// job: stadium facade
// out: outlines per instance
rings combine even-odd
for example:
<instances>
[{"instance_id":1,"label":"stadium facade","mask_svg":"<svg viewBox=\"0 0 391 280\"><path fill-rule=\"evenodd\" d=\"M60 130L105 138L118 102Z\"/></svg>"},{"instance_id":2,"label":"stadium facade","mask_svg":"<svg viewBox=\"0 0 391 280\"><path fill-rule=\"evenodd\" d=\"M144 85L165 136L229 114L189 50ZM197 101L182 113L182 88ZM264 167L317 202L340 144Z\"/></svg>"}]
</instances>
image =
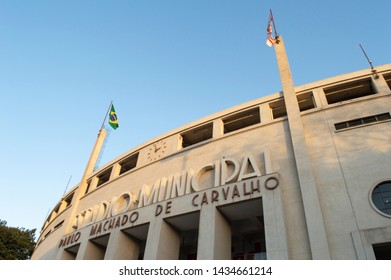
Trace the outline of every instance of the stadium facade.
<instances>
[{"instance_id":1,"label":"stadium facade","mask_svg":"<svg viewBox=\"0 0 391 280\"><path fill-rule=\"evenodd\" d=\"M162 135L130 150L97 170L92 167L97 155L93 153L81 182L61 198L48 217L43 227L32 259L146 259L199 259L203 260L226 259L391 259L391 64L334 77L293 88L293 94L287 93L289 85L283 85L283 91L236 106L203 118ZM99 150L106 132L102 129L94 150Z\"/></svg>"}]
</instances>

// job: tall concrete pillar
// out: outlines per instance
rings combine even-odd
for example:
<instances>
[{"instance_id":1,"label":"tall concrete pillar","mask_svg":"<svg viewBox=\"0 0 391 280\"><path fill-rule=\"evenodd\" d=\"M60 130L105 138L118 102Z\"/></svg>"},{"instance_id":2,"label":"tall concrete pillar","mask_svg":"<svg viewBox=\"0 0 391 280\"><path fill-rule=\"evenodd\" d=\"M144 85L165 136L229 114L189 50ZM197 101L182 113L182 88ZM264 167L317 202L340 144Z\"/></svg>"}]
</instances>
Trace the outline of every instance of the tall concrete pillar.
<instances>
[{"instance_id":1,"label":"tall concrete pillar","mask_svg":"<svg viewBox=\"0 0 391 280\"><path fill-rule=\"evenodd\" d=\"M103 260L104 258L105 253L105 249L102 248L96 244L95 245L92 241L88 241L86 242L82 242L79 248L77 255L76 260Z\"/></svg>"},{"instance_id":2,"label":"tall concrete pillar","mask_svg":"<svg viewBox=\"0 0 391 280\"><path fill-rule=\"evenodd\" d=\"M145 260L177 260L179 256L180 244L180 234L170 225L162 219L156 217L150 224L149 228L144 257Z\"/></svg>"},{"instance_id":3,"label":"tall concrete pillar","mask_svg":"<svg viewBox=\"0 0 391 280\"><path fill-rule=\"evenodd\" d=\"M96 141L88 162L79 186L75 192L73 202L72 212L69 217L65 230L64 234L67 234L73 231L72 227L73 219L78 211L78 207L80 200L85 194L86 189L88 185L87 182L87 178L93 173L94 169L96 163L104 143L107 134L107 130L101 129L99 132L98 137Z\"/></svg>"},{"instance_id":4,"label":"tall concrete pillar","mask_svg":"<svg viewBox=\"0 0 391 280\"><path fill-rule=\"evenodd\" d=\"M227 260L231 259L231 228L229 222L225 218L214 205L204 205L200 212L200 220L198 242L197 259L204 260Z\"/></svg>"},{"instance_id":5,"label":"tall concrete pillar","mask_svg":"<svg viewBox=\"0 0 391 280\"><path fill-rule=\"evenodd\" d=\"M120 230L116 230L111 233L106 252L105 257L106 260L137 260L139 256L140 250L140 246L138 242Z\"/></svg>"},{"instance_id":6,"label":"tall concrete pillar","mask_svg":"<svg viewBox=\"0 0 391 280\"><path fill-rule=\"evenodd\" d=\"M303 203L312 257L314 259L330 259L330 255L328 243L316 185L305 137L303 125L295 91L287 55L282 37L276 38L275 50L282 84L283 92L288 118L289 126L294 154Z\"/></svg>"}]
</instances>

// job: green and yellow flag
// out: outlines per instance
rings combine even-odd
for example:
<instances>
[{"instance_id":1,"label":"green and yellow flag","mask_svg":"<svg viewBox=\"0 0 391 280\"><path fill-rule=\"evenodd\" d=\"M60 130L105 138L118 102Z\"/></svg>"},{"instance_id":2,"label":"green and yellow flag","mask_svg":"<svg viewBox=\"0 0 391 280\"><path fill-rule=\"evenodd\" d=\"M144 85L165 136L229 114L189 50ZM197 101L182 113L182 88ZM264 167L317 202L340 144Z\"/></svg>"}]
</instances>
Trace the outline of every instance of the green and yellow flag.
<instances>
[{"instance_id":1,"label":"green and yellow flag","mask_svg":"<svg viewBox=\"0 0 391 280\"><path fill-rule=\"evenodd\" d=\"M110 125L113 129L117 129L119 126L117 116L113 105L111 105L111 107L109 115L109 121L108 121Z\"/></svg>"}]
</instances>

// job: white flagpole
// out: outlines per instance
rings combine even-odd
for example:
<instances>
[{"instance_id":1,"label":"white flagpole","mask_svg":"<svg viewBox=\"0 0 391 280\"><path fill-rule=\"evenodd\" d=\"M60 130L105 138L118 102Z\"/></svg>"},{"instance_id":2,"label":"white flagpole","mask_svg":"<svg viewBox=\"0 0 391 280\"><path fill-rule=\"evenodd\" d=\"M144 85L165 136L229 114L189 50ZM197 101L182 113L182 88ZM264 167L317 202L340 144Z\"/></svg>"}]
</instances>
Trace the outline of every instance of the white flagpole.
<instances>
[{"instance_id":1,"label":"white flagpole","mask_svg":"<svg viewBox=\"0 0 391 280\"><path fill-rule=\"evenodd\" d=\"M111 99L111 101L106 114L104 119L100 130L102 130L106 121L108 115L112 105L113 101Z\"/></svg>"}]
</instances>

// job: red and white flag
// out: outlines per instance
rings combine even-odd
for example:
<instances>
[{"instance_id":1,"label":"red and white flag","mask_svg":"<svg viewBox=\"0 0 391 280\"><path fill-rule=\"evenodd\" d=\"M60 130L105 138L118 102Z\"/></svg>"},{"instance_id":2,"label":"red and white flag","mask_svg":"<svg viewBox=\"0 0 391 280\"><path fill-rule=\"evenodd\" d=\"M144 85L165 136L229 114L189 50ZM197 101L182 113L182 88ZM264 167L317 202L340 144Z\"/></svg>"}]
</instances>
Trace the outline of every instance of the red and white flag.
<instances>
[{"instance_id":1,"label":"red and white flag","mask_svg":"<svg viewBox=\"0 0 391 280\"><path fill-rule=\"evenodd\" d=\"M268 23L266 37L267 37L266 42L266 44L270 47L272 47L274 45L274 41L275 41L272 35L273 32L272 27L273 17L271 11L270 11Z\"/></svg>"}]
</instances>

